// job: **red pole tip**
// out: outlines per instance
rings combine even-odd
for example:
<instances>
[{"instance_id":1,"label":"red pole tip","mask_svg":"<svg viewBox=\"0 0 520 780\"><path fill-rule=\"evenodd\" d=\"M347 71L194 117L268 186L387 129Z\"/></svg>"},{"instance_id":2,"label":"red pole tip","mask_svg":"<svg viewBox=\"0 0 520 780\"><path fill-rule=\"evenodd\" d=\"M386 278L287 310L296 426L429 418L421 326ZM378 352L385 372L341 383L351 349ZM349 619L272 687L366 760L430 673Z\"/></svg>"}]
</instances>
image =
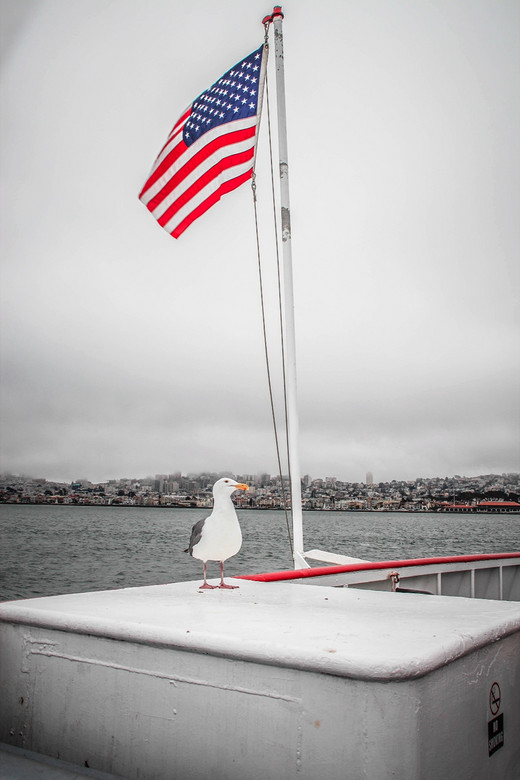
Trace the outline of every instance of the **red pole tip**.
<instances>
[{"instance_id":1,"label":"red pole tip","mask_svg":"<svg viewBox=\"0 0 520 780\"><path fill-rule=\"evenodd\" d=\"M273 22L275 17L279 17L284 18L284 14L282 13L281 6L274 6L272 14L264 17L262 21L263 25L269 24Z\"/></svg>"}]
</instances>

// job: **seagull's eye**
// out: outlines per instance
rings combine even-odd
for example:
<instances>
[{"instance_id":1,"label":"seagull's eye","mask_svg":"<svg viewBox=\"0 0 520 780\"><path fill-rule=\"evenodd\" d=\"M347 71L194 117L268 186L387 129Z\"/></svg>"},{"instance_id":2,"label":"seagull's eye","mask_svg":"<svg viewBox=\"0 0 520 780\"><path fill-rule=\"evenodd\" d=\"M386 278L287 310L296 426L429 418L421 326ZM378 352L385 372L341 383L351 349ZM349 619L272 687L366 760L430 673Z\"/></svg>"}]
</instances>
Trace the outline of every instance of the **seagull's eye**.
<instances>
[{"instance_id":1,"label":"seagull's eye","mask_svg":"<svg viewBox=\"0 0 520 780\"><path fill-rule=\"evenodd\" d=\"M228 483L229 483L229 480L226 479L225 482Z\"/></svg>"}]
</instances>

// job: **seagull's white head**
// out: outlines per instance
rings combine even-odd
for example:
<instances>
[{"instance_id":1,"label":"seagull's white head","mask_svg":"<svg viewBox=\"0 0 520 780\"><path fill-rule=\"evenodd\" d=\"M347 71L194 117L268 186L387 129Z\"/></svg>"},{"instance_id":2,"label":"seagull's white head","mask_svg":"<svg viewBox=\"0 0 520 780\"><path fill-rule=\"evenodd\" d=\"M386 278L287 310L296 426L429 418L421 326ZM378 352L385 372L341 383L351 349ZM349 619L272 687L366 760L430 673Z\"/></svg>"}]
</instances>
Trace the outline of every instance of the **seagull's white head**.
<instances>
[{"instance_id":1,"label":"seagull's white head","mask_svg":"<svg viewBox=\"0 0 520 780\"><path fill-rule=\"evenodd\" d=\"M248 485L241 483L239 483L232 479L227 477L225 477L220 479L214 484L213 489L213 495L216 499L217 496L230 495L236 490L248 490Z\"/></svg>"}]
</instances>

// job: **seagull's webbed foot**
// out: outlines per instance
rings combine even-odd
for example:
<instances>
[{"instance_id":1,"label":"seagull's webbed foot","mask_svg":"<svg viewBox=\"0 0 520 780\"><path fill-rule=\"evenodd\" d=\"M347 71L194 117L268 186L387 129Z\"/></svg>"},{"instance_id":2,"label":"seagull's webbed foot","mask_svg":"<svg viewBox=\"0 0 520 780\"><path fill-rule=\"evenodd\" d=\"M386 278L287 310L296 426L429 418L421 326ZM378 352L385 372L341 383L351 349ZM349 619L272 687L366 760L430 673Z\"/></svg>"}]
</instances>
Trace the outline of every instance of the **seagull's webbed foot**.
<instances>
[{"instance_id":1,"label":"seagull's webbed foot","mask_svg":"<svg viewBox=\"0 0 520 780\"><path fill-rule=\"evenodd\" d=\"M220 583L218 587L221 589L235 589L239 587L240 586L229 585L224 583L224 566L222 560L220 563L220 569L221 579Z\"/></svg>"}]
</instances>

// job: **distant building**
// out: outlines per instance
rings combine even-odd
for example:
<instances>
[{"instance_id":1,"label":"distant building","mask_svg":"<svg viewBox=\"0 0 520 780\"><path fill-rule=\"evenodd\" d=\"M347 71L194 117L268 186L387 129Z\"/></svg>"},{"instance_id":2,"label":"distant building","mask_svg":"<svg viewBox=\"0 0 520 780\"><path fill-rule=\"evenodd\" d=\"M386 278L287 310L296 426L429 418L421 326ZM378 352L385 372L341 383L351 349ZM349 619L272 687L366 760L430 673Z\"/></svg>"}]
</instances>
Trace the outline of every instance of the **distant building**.
<instances>
[{"instance_id":1,"label":"distant building","mask_svg":"<svg viewBox=\"0 0 520 780\"><path fill-rule=\"evenodd\" d=\"M373 483L373 476L372 472L368 472L367 471L366 476L365 484L370 485L374 484Z\"/></svg>"}]
</instances>

